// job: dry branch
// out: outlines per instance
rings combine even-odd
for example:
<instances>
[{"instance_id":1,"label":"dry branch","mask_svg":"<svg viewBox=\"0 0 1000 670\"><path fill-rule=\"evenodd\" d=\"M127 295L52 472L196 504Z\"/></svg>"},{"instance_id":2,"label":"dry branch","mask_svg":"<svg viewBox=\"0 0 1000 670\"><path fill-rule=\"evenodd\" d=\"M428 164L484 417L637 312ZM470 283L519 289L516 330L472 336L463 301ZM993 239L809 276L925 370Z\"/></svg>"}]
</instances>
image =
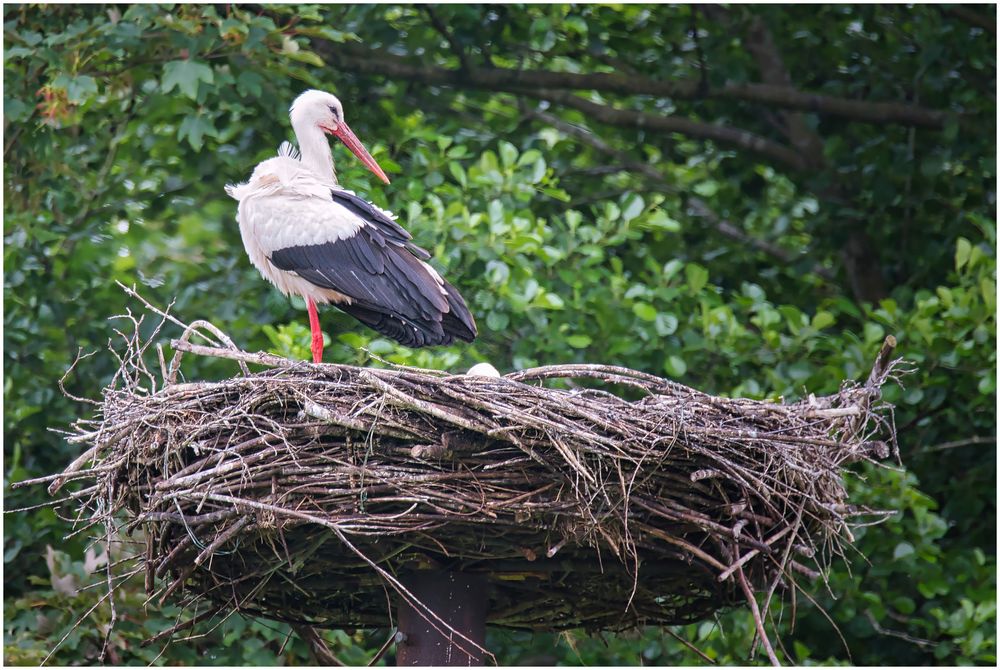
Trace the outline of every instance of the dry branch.
<instances>
[{"instance_id":1,"label":"dry branch","mask_svg":"<svg viewBox=\"0 0 1000 670\"><path fill-rule=\"evenodd\" d=\"M874 512L849 505L841 474L848 463L885 457L885 444L872 438L880 431L893 435L878 393L895 365L888 345L865 384L846 383L836 395L788 404L715 397L649 374L612 366L582 365L549 366L495 378L300 362L229 348L194 345L184 336L172 342L176 352L226 358L267 369L213 382L153 383L140 352L154 350L134 333L117 355L123 366L104 394L97 417L76 423L74 442L89 450L86 464L76 460L59 479L90 486L71 503L83 507L82 524L111 524L123 534L142 529L147 592L161 602L176 599L224 614L237 611L309 627L386 626L393 600L414 602L397 577L409 571L433 568L486 574L490 584L490 624L525 629L621 629L643 624L678 624L701 620L721 608L748 604L757 613L758 629L776 585L788 588L793 573L816 576L831 553L841 556L851 523ZM815 569L790 560L791 554L812 559Z\"/></svg>"}]
</instances>

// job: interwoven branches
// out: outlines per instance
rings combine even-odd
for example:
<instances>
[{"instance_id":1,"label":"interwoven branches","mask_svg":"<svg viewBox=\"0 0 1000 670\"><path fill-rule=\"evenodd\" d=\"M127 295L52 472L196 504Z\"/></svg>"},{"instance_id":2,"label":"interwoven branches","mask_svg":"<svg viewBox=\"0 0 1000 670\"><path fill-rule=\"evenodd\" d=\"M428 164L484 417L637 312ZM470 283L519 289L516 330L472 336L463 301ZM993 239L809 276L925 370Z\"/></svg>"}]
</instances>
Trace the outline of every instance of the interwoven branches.
<instances>
[{"instance_id":1,"label":"interwoven branches","mask_svg":"<svg viewBox=\"0 0 1000 670\"><path fill-rule=\"evenodd\" d=\"M485 573L490 578L490 623L545 631L571 628L609 629L696 621L723 607L746 603L754 610L763 639L768 605L777 588L792 589L797 575L818 578L827 559L840 553L858 517L879 514L850 505L842 481L843 468L854 461L886 458L891 450L875 433L893 434L877 399L892 366L888 342L866 384L845 383L839 394L789 404L714 397L646 373L600 365L550 366L492 379L420 370L315 365L225 347L192 345L189 333L172 343L176 351L216 356L269 367L219 381L174 383L179 357L167 368L161 352L162 384L142 361L150 342L129 335L118 374L93 419L79 421L72 440L89 448L54 484L77 479L89 485L73 494L83 518L145 541L141 563L150 597L207 603L211 614L235 611L316 626L385 626L398 599L413 600L399 577L426 568Z\"/></svg>"}]
</instances>

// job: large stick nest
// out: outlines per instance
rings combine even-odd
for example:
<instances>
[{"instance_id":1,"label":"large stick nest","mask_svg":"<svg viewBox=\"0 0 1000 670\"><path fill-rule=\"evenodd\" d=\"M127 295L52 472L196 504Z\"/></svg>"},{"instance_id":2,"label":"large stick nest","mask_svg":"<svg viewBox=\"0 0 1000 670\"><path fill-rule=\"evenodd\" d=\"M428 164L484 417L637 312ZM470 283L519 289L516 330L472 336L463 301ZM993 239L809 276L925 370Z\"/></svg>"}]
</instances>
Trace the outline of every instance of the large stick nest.
<instances>
[{"instance_id":1,"label":"large stick nest","mask_svg":"<svg viewBox=\"0 0 1000 670\"><path fill-rule=\"evenodd\" d=\"M54 484L76 479L90 485L74 494L83 518L146 542L140 561L151 597L206 603L212 612L232 611L324 627L386 626L398 601L414 599L405 586L409 575L426 568L487 574L490 624L538 630L621 629L635 625L692 623L730 605L767 603L776 590L793 588L797 574L815 578L851 538L849 526L874 513L849 504L843 482L844 468L855 461L885 458L892 431L885 412L878 412L879 388L893 369L887 345L865 383L846 382L838 394L789 403L715 397L649 374L603 365L560 365L522 371L499 378L454 375L424 370L317 365L229 348L193 345L188 332L172 346L179 352L168 372L160 356L162 375L153 375L142 361L151 340L128 335L120 370L91 420L80 420L71 440L89 448ZM176 383L177 365L183 351L240 360L245 373L226 380ZM257 363L271 368L249 374L244 363Z\"/></svg>"}]
</instances>

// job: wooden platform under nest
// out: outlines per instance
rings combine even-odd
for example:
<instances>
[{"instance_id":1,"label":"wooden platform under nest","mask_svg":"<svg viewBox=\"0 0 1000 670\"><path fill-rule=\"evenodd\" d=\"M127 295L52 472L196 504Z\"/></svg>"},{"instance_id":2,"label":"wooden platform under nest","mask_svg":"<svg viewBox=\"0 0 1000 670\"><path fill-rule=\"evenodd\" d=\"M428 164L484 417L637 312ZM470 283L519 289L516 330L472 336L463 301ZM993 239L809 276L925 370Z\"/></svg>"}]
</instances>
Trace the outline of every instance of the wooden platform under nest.
<instances>
[{"instance_id":1,"label":"wooden platform under nest","mask_svg":"<svg viewBox=\"0 0 1000 670\"><path fill-rule=\"evenodd\" d=\"M879 513L851 506L841 478L850 462L888 458L893 431L879 405L879 389L892 370L890 337L866 383L846 382L839 394L789 404L714 397L649 374L602 365L561 365L522 371L498 379L418 370L322 365L239 351L221 333L199 321L171 345L178 353L169 370L160 356L162 374L152 374L142 359L152 348L135 334L126 338L121 371L104 394L96 418L78 421L72 441L88 448L50 488L75 479L84 485L73 497L90 524L142 540L147 591L161 601L196 603L213 614L232 611L324 627L386 626L395 603L413 598L400 581L410 571L435 569L488 575L490 624L538 630L627 628L639 624L677 624L699 620L728 605L766 603L801 576L814 578L850 538L850 523ZM181 352L234 359L245 372L221 381L176 383ZM188 339L199 328L218 343L214 346L193 345ZM249 373L246 363L268 368Z\"/></svg>"}]
</instances>

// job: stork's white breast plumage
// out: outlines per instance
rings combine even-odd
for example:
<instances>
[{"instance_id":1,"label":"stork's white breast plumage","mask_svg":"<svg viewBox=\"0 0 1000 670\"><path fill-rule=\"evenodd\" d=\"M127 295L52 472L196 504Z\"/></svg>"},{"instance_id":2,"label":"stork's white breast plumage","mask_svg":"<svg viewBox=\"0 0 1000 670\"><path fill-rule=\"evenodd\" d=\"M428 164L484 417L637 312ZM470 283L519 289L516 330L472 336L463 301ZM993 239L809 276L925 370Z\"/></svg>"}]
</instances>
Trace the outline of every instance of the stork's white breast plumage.
<instances>
[{"instance_id":1,"label":"stork's white breast plumage","mask_svg":"<svg viewBox=\"0 0 1000 670\"><path fill-rule=\"evenodd\" d=\"M226 188L230 195L239 201L238 218L242 240L252 264L285 295L298 295L321 304L334 303L350 304L352 298L334 290L322 287L300 277L296 272L279 269L270 261L274 252L293 247L334 243L355 236L365 222L347 209L333 201L330 195L331 190L340 188L337 184L324 180L293 158L280 156L260 163L247 183Z\"/></svg>"}]
</instances>

